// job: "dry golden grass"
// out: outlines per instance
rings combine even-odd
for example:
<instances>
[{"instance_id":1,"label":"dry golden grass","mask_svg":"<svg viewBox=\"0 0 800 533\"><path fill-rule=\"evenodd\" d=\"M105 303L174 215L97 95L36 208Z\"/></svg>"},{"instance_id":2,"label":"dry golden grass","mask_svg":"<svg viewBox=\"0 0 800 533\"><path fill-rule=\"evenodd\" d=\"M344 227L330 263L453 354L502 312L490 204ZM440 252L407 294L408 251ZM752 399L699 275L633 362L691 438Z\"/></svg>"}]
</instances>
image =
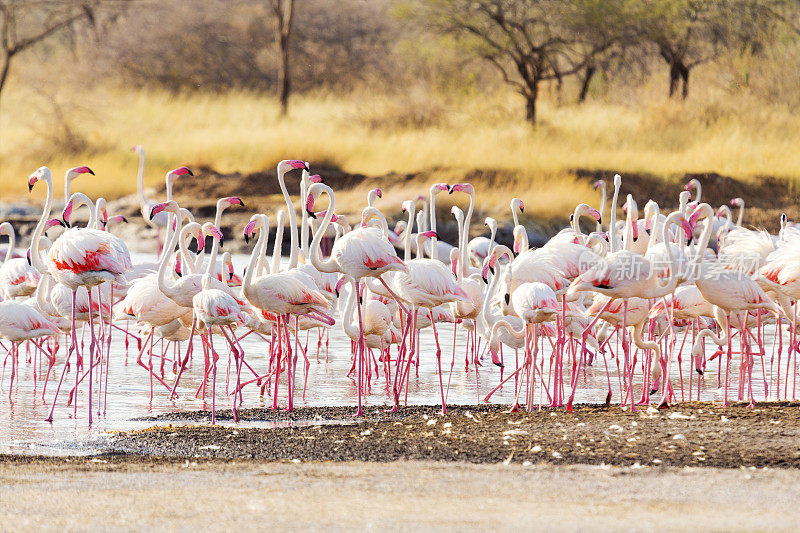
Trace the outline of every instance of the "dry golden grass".
<instances>
[{"instance_id":1,"label":"dry golden grass","mask_svg":"<svg viewBox=\"0 0 800 533\"><path fill-rule=\"evenodd\" d=\"M343 96L315 95L293 97L289 119L279 120L273 98L249 93L171 95L167 92L93 88L70 91L57 107L61 118L52 119L53 105L44 97L13 85L4 93L0 118L0 184L6 198L26 196L25 176L43 163L59 174L75 164L90 164L98 179L75 182L76 189L110 198L135 192L136 157L129 149L136 143L146 146L148 157L146 182L151 185L161 181L165 171L180 164L209 166L223 172L264 170L283 158L303 158L317 167L333 166L369 175L442 169L441 175L433 173L432 181L452 181L472 169L512 170L519 178L514 182L477 190L485 212L505 208L511 195L523 197L530 210L552 215L593 196L587 184L577 184L569 175L570 168L613 169L622 172L647 172L664 176L687 172L713 171L741 178L771 175L796 180L800 175L800 117L783 108L764 105L742 96L731 100L723 95L699 97L685 103L658 101L627 106L601 103L559 106L545 100L540 107L541 124L534 130L519 119L521 102L510 92L480 98L463 96L446 98L417 93L398 98L360 94Z\"/></svg>"}]
</instances>

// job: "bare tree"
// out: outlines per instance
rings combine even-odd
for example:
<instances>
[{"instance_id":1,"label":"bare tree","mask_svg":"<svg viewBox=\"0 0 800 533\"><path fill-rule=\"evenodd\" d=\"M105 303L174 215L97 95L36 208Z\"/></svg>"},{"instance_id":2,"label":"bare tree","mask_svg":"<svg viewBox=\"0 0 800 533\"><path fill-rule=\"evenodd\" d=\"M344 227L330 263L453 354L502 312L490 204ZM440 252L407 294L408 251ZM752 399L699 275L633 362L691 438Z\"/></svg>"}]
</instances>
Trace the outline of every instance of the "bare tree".
<instances>
[{"instance_id":1,"label":"bare tree","mask_svg":"<svg viewBox=\"0 0 800 533\"><path fill-rule=\"evenodd\" d=\"M24 0L0 0L0 95L7 80L12 59L18 54L33 45L45 39L75 21L87 15L80 7L69 2L48 1L32 2ZM22 25L30 28L26 32Z\"/></svg>"},{"instance_id":2,"label":"bare tree","mask_svg":"<svg viewBox=\"0 0 800 533\"><path fill-rule=\"evenodd\" d=\"M280 55L278 89L281 108L281 114L285 116L288 111L288 102L291 89L290 44L294 15L294 0L271 0L271 6L276 25L278 46Z\"/></svg>"},{"instance_id":3,"label":"bare tree","mask_svg":"<svg viewBox=\"0 0 800 533\"><path fill-rule=\"evenodd\" d=\"M526 119L534 125L536 121L536 108L541 82L554 79L560 84L564 78L583 70L591 57L609 45L605 42L586 40L580 47L564 16L565 10L571 4L555 0L430 0L423 3L422 16L437 29L456 36L467 46L494 66L501 74L505 82L524 97L526 105Z\"/></svg>"}]
</instances>

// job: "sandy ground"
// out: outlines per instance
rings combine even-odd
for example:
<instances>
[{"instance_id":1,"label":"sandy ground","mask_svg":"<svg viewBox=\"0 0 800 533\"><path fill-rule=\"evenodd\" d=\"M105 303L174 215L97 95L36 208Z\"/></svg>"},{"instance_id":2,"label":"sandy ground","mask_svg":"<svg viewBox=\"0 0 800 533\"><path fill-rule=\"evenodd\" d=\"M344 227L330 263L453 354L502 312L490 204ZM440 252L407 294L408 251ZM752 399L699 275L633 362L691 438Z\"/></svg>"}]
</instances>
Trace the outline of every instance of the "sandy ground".
<instances>
[{"instance_id":1,"label":"sandy ground","mask_svg":"<svg viewBox=\"0 0 800 533\"><path fill-rule=\"evenodd\" d=\"M364 463L162 463L156 462L108 463L76 458L69 462L0 463L0 523L3 530L105 530L113 527L125 530L210 530L294 528L309 529L472 530L477 529L670 531L691 529L707 531L795 531L800 517L800 470L630 468L589 466L515 465L480 465L426 462Z\"/></svg>"}]
</instances>

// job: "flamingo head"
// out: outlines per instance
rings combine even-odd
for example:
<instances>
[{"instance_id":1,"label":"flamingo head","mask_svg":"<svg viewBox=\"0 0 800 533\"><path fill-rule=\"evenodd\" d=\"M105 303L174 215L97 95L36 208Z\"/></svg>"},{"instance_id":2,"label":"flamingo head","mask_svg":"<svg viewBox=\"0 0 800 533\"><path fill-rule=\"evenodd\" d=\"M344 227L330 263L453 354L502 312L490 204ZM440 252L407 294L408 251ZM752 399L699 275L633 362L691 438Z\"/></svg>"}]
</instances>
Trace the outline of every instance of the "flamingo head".
<instances>
[{"instance_id":1,"label":"flamingo head","mask_svg":"<svg viewBox=\"0 0 800 533\"><path fill-rule=\"evenodd\" d=\"M182 166L171 170L166 174L166 180L170 183L172 183L180 177L185 175L194 176L193 172L186 166Z\"/></svg>"},{"instance_id":2,"label":"flamingo head","mask_svg":"<svg viewBox=\"0 0 800 533\"><path fill-rule=\"evenodd\" d=\"M314 186L312 185L309 189L308 194L306 198L305 207L307 214L312 218L316 218L316 215L314 211L314 207L319 188L322 185Z\"/></svg>"},{"instance_id":3,"label":"flamingo head","mask_svg":"<svg viewBox=\"0 0 800 533\"><path fill-rule=\"evenodd\" d=\"M695 178L694 178L687 182L685 186L684 185L684 190L689 191L693 189L693 188L697 188L700 184L699 180Z\"/></svg>"},{"instance_id":4,"label":"flamingo head","mask_svg":"<svg viewBox=\"0 0 800 533\"><path fill-rule=\"evenodd\" d=\"M440 193L441 192L449 190L449 185L446 183L441 183L431 186L430 192L432 195L436 195Z\"/></svg>"},{"instance_id":5,"label":"flamingo head","mask_svg":"<svg viewBox=\"0 0 800 533\"><path fill-rule=\"evenodd\" d=\"M339 295L341 288L347 280L347 276L342 275L344 276L340 276L336 283L334 287L334 293L338 299Z\"/></svg>"},{"instance_id":6,"label":"flamingo head","mask_svg":"<svg viewBox=\"0 0 800 533\"><path fill-rule=\"evenodd\" d=\"M87 166L77 166L79 167L74 167L66 171L65 175L65 179L70 181L74 179L83 174L89 174L94 175L94 172Z\"/></svg>"},{"instance_id":7,"label":"flamingo head","mask_svg":"<svg viewBox=\"0 0 800 533\"><path fill-rule=\"evenodd\" d=\"M31 250L29 247L26 252L26 258L29 266L32 266L31 251Z\"/></svg>"},{"instance_id":8,"label":"flamingo head","mask_svg":"<svg viewBox=\"0 0 800 533\"><path fill-rule=\"evenodd\" d=\"M481 276L484 282L488 284L488 275L490 271L494 274L494 268L491 263L491 255L484 260L481 271Z\"/></svg>"},{"instance_id":9,"label":"flamingo head","mask_svg":"<svg viewBox=\"0 0 800 533\"><path fill-rule=\"evenodd\" d=\"M449 194L452 194L454 192L464 192L468 194L474 194L474 188L472 184L468 183L459 183L452 185L449 189Z\"/></svg>"},{"instance_id":10,"label":"flamingo head","mask_svg":"<svg viewBox=\"0 0 800 533\"><path fill-rule=\"evenodd\" d=\"M62 212L62 219L64 223L65 227L70 227L70 222L71 216L73 209L73 201L70 199L65 206Z\"/></svg>"},{"instance_id":11,"label":"flamingo head","mask_svg":"<svg viewBox=\"0 0 800 533\"><path fill-rule=\"evenodd\" d=\"M238 205L244 207L244 203L239 197L235 196L225 197L218 200L218 207L226 208L231 206Z\"/></svg>"},{"instance_id":12,"label":"flamingo head","mask_svg":"<svg viewBox=\"0 0 800 533\"><path fill-rule=\"evenodd\" d=\"M451 270L454 276L458 276L459 252L459 248L455 248L450 251Z\"/></svg>"},{"instance_id":13,"label":"flamingo head","mask_svg":"<svg viewBox=\"0 0 800 533\"><path fill-rule=\"evenodd\" d=\"M204 241L206 236L210 236L214 239L218 241L221 247L223 246L224 236L221 230L217 227L212 224L205 224L200 234L200 239Z\"/></svg>"},{"instance_id":14,"label":"flamingo head","mask_svg":"<svg viewBox=\"0 0 800 533\"><path fill-rule=\"evenodd\" d=\"M782 212L780 216L780 224L781 228L784 228L786 226L787 220L787 216L785 212Z\"/></svg>"},{"instance_id":15,"label":"flamingo head","mask_svg":"<svg viewBox=\"0 0 800 533\"><path fill-rule=\"evenodd\" d=\"M44 229L45 232L50 228L54 226L68 227L69 226L65 226L64 222L61 220L57 218L51 218L45 222Z\"/></svg>"},{"instance_id":16,"label":"flamingo head","mask_svg":"<svg viewBox=\"0 0 800 533\"><path fill-rule=\"evenodd\" d=\"M171 202L165 202L156 204L152 206L149 215L149 219L152 220L155 215L159 213L168 209L171 203L177 207L177 204L173 201Z\"/></svg>"},{"instance_id":17,"label":"flamingo head","mask_svg":"<svg viewBox=\"0 0 800 533\"><path fill-rule=\"evenodd\" d=\"M327 210L317 212L313 213L313 217L311 218L324 218L327 214ZM341 217L337 215L335 213L331 215L331 219L330 222L333 223L337 223Z\"/></svg>"},{"instance_id":18,"label":"flamingo head","mask_svg":"<svg viewBox=\"0 0 800 533\"><path fill-rule=\"evenodd\" d=\"M693 224L688 220L684 217L681 217L681 225L684 231L687 240L691 239L694 233L693 228Z\"/></svg>"},{"instance_id":19,"label":"flamingo head","mask_svg":"<svg viewBox=\"0 0 800 533\"><path fill-rule=\"evenodd\" d=\"M137 144L138 145L134 145L130 150L139 154L142 154L144 151L143 147L141 145Z\"/></svg>"},{"instance_id":20,"label":"flamingo head","mask_svg":"<svg viewBox=\"0 0 800 533\"><path fill-rule=\"evenodd\" d=\"M34 185L39 181L44 179L51 174L48 168L43 166L38 169L29 175L28 180L28 184L29 192L32 191Z\"/></svg>"},{"instance_id":21,"label":"flamingo head","mask_svg":"<svg viewBox=\"0 0 800 533\"><path fill-rule=\"evenodd\" d=\"M374 192L377 198L382 198L382 191L380 188L376 188L375 187Z\"/></svg>"},{"instance_id":22,"label":"flamingo head","mask_svg":"<svg viewBox=\"0 0 800 533\"><path fill-rule=\"evenodd\" d=\"M310 175L308 178L309 183L313 184L314 183L322 183L323 181L321 176L316 174L314 175Z\"/></svg>"},{"instance_id":23,"label":"flamingo head","mask_svg":"<svg viewBox=\"0 0 800 533\"><path fill-rule=\"evenodd\" d=\"M248 223L245 227L243 233L244 239L247 244L254 235L259 228L259 224L260 220L258 215L253 215Z\"/></svg>"},{"instance_id":24,"label":"flamingo head","mask_svg":"<svg viewBox=\"0 0 800 533\"><path fill-rule=\"evenodd\" d=\"M501 360L499 356L498 346L491 345L489 351L492 363L500 368L504 368L504 365Z\"/></svg>"},{"instance_id":25,"label":"flamingo head","mask_svg":"<svg viewBox=\"0 0 800 533\"><path fill-rule=\"evenodd\" d=\"M109 217L104 224L104 226L106 226L111 223L128 223L128 221L126 217L122 215L114 215L116 216Z\"/></svg>"},{"instance_id":26,"label":"flamingo head","mask_svg":"<svg viewBox=\"0 0 800 533\"><path fill-rule=\"evenodd\" d=\"M414 202L421 201L423 202L427 200L426 199L425 196L421 195L419 195L415 198Z\"/></svg>"},{"instance_id":27,"label":"flamingo head","mask_svg":"<svg viewBox=\"0 0 800 533\"><path fill-rule=\"evenodd\" d=\"M428 230L430 231L426 231L419 234L420 236L426 239L438 239L438 235L436 231Z\"/></svg>"},{"instance_id":28,"label":"flamingo head","mask_svg":"<svg viewBox=\"0 0 800 533\"><path fill-rule=\"evenodd\" d=\"M593 183L593 189L596 190L599 188L603 187L604 189L605 185L605 181L603 180L598 180Z\"/></svg>"},{"instance_id":29,"label":"flamingo head","mask_svg":"<svg viewBox=\"0 0 800 533\"><path fill-rule=\"evenodd\" d=\"M513 198L511 201L511 207L512 211L513 211L517 209L521 212L519 213L524 213L524 202L519 198Z\"/></svg>"},{"instance_id":30,"label":"flamingo head","mask_svg":"<svg viewBox=\"0 0 800 533\"><path fill-rule=\"evenodd\" d=\"M738 197L736 198L735 198L730 201L730 205L736 207L743 207L744 205L744 199L739 197Z\"/></svg>"},{"instance_id":31,"label":"flamingo head","mask_svg":"<svg viewBox=\"0 0 800 533\"><path fill-rule=\"evenodd\" d=\"M180 257L180 254L176 253L175 258L175 262L174 271L177 276L180 277L182 276L182 269Z\"/></svg>"},{"instance_id":32,"label":"flamingo head","mask_svg":"<svg viewBox=\"0 0 800 533\"><path fill-rule=\"evenodd\" d=\"M723 206L725 205L721 206L720 206L716 212L715 216L718 218L722 218L725 214L727 206Z\"/></svg>"},{"instance_id":33,"label":"flamingo head","mask_svg":"<svg viewBox=\"0 0 800 533\"><path fill-rule=\"evenodd\" d=\"M291 170L296 169L303 169L309 172L309 166L306 162L299 160L282 160L278 165L278 173L285 173Z\"/></svg>"}]
</instances>

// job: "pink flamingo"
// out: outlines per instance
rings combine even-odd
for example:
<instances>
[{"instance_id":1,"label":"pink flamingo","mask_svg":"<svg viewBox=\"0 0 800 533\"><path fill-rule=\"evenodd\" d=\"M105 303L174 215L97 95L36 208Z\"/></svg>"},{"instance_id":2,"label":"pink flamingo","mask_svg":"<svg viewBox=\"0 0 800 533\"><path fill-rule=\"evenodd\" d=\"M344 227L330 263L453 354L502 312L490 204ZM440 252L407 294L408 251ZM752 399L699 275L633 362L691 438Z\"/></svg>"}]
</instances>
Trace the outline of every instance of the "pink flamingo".
<instances>
[{"instance_id":1,"label":"pink flamingo","mask_svg":"<svg viewBox=\"0 0 800 533\"><path fill-rule=\"evenodd\" d=\"M212 369L213 374L212 389L212 425L216 422L215 414L217 355L213 342L212 328L219 327L228 342L235 361L237 376L237 385L233 401L233 409L234 419L238 422L237 407L237 396L241 402L241 374L242 360L244 355L233 340L235 336L232 326L243 324L246 320L239 303L229 294L221 290L211 287L211 282L217 280L207 273L201 279L201 291L193 296L193 308L196 319L207 329L209 346L212 352ZM226 326L230 332L231 338L225 330Z\"/></svg>"},{"instance_id":2,"label":"pink flamingo","mask_svg":"<svg viewBox=\"0 0 800 533\"><path fill-rule=\"evenodd\" d=\"M119 238L108 233L88 228L73 228L65 232L49 250L47 265L43 262L39 253L40 239L52 206L53 196L51 171L46 167L40 167L27 179L30 191L38 181L45 181L47 188L47 196L42 215L33 234L31 255L32 265L41 273L49 271L56 280L72 289L73 293L73 309L75 305L75 297L78 287L86 287L89 292L90 306L92 301L91 288L106 282L115 282L125 283L124 273L132 267L130 256L126 246ZM77 336L73 316L72 340L62 376L56 391L48 421L52 421L55 405L71 354L76 351L79 367L82 359L77 351ZM92 424L92 371L94 355L98 346L90 314L90 325L91 333L89 373L89 424ZM84 166L68 170L66 175L89 173L93 174L89 168Z\"/></svg>"},{"instance_id":3,"label":"pink flamingo","mask_svg":"<svg viewBox=\"0 0 800 533\"><path fill-rule=\"evenodd\" d=\"M0 291L4 300L12 299L30 296L35 291L40 279L40 273L30 265L26 258L14 257L15 233L10 223L4 221L0 226L0 235L6 235L10 238L4 261L0 269ZM60 225L60 221L54 219L48 223L54 225Z\"/></svg>"},{"instance_id":4,"label":"pink flamingo","mask_svg":"<svg viewBox=\"0 0 800 533\"><path fill-rule=\"evenodd\" d=\"M309 287L292 274L284 272L263 275L255 278L254 273L258 270L257 261L265 254L268 237L268 224L266 215L254 215L245 228L246 240L258 230L259 236L246 270L242 285L242 291L248 302L258 309L276 316L278 329L282 327L285 338L288 384L288 410L293 409L294 365L291 352L288 323L290 315L319 315L323 321L329 318L318 310L328 307L328 301L322 293ZM280 359L276 365L274 407L277 408L277 394Z\"/></svg>"},{"instance_id":5,"label":"pink flamingo","mask_svg":"<svg viewBox=\"0 0 800 533\"><path fill-rule=\"evenodd\" d=\"M20 342L60 334L59 330L55 324L32 306L12 301L2 301L0 305L0 337L11 340L11 349L10 353L12 360L11 379L9 389L9 400L11 400L18 361L18 347Z\"/></svg>"},{"instance_id":6,"label":"pink flamingo","mask_svg":"<svg viewBox=\"0 0 800 533\"><path fill-rule=\"evenodd\" d=\"M322 260L319 246L324 232L331 220L335 210L335 196L332 189L323 183L310 185L306 202L306 208L309 214L313 214L313 208L316 197L322 193L328 195L329 205L321 225L315 234L310 249L310 259L315 268L321 272L339 272L351 276L358 285L363 278L370 277L380 278L385 272L396 271L406 272L408 270L404 263L398 258L394 249L385 237L380 229L369 227L362 227L345 234L334 243L328 260ZM358 366L358 407L357 416L362 416L362 375L364 360L364 327L362 313L362 306L358 303L357 310L359 319ZM385 287L391 292L385 281L381 280ZM402 305L398 298L398 304Z\"/></svg>"}]
</instances>

